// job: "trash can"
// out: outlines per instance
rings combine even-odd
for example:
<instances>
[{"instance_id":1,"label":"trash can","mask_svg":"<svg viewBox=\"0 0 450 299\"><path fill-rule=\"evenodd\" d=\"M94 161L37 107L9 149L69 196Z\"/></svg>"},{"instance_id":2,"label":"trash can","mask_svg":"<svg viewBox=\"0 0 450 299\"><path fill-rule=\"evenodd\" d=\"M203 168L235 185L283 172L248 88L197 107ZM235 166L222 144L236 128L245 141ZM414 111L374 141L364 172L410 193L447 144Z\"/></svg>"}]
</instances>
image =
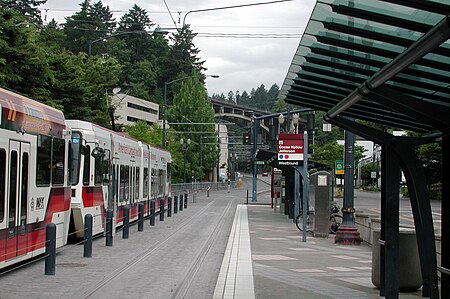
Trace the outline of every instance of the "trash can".
<instances>
[{"instance_id":1,"label":"trash can","mask_svg":"<svg viewBox=\"0 0 450 299\"><path fill-rule=\"evenodd\" d=\"M399 230L399 249L400 253L399 268L399 291L404 292L408 292L415 291L421 287L423 283L421 274L420 261L417 244L415 230L411 229L401 228ZM380 245L377 241L380 239L381 231L380 229L374 229L373 232L372 263L372 282L376 287L380 287Z\"/></svg>"}]
</instances>

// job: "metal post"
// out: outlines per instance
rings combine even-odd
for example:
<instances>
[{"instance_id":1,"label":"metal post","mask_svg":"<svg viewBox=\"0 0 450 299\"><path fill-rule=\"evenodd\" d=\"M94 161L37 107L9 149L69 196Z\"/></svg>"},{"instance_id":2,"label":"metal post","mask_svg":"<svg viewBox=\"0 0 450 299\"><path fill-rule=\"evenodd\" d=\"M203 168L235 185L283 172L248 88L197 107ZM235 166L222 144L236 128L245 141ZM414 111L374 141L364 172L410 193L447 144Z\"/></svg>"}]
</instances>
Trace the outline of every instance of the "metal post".
<instances>
[{"instance_id":1,"label":"metal post","mask_svg":"<svg viewBox=\"0 0 450 299\"><path fill-rule=\"evenodd\" d=\"M187 161L186 153L187 155L187 150L184 150L184 162L183 166L184 164L183 169L183 183L186 184L186 159Z\"/></svg>"},{"instance_id":2,"label":"metal post","mask_svg":"<svg viewBox=\"0 0 450 299\"><path fill-rule=\"evenodd\" d=\"M124 206L123 210L124 216L123 221L123 225L122 238L124 239L128 239L129 237L129 208L128 206Z\"/></svg>"},{"instance_id":3,"label":"metal post","mask_svg":"<svg viewBox=\"0 0 450 299\"><path fill-rule=\"evenodd\" d=\"M309 152L308 135L306 130L304 133L304 152L303 169L302 173L303 183L303 191L302 202L303 210L302 208L303 216L303 226L305 229L303 230L302 241L305 242L307 241L307 228L306 230L307 224L307 212L309 208L309 190L308 167L308 150Z\"/></svg>"},{"instance_id":4,"label":"metal post","mask_svg":"<svg viewBox=\"0 0 450 299\"><path fill-rule=\"evenodd\" d=\"M163 108L163 115L162 134L162 148L165 149L166 149L166 116L167 98L167 82L165 82L164 85L164 89Z\"/></svg>"},{"instance_id":5,"label":"metal post","mask_svg":"<svg viewBox=\"0 0 450 299\"><path fill-rule=\"evenodd\" d=\"M185 193L184 200L184 207L186 210L187 207L188 199L188 195L189 194Z\"/></svg>"},{"instance_id":6,"label":"metal post","mask_svg":"<svg viewBox=\"0 0 450 299\"><path fill-rule=\"evenodd\" d=\"M55 275L56 255L56 225L53 223L49 223L46 227L46 238L45 257L46 255L45 262L45 275Z\"/></svg>"},{"instance_id":7,"label":"metal post","mask_svg":"<svg viewBox=\"0 0 450 299\"><path fill-rule=\"evenodd\" d=\"M341 225L349 227L354 227L354 223L353 218L354 214L354 149L355 135L346 129L345 133L345 158L344 163L345 167L344 174L344 186L343 213L343 221Z\"/></svg>"},{"instance_id":8,"label":"metal post","mask_svg":"<svg viewBox=\"0 0 450 299\"><path fill-rule=\"evenodd\" d=\"M150 225L153 226L155 225L155 201L153 198L150 203Z\"/></svg>"},{"instance_id":9,"label":"metal post","mask_svg":"<svg viewBox=\"0 0 450 299\"><path fill-rule=\"evenodd\" d=\"M179 199L179 210L182 211L184 206L184 198L183 194L180 194Z\"/></svg>"},{"instance_id":10,"label":"metal post","mask_svg":"<svg viewBox=\"0 0 450 299\"><path fill-rule=\"evenodd\" d=\"M107 211L106 220L106 246L113 246L113 237L112 233L113 225L113 211L112 209L108 209Z\"/></svg>"},{"instance_id":11,"label":"metal post","mask_svg":"<svg viewBox=\"0 0 450 299\"><path fill-rule=\"evenodd\" d=\"M84 235L84 257L92 257L92 236L93 230L92 232L93 221L93 217L90 213L85 215Z\"/></svg>"},{"instance_id":12,"label":"metal post","mask_svg":"<svg viewBox=\"0 0 450 299\"><path fill-rule=\"evenodd\" d=\"M257 117L253 117L252 122L252 132L253 138L252 157L251 157L253 164L253 178L252 182L253 186L252 193L252 202L256 202L257 200L257 165L256 161L257 141L257 133L258 121L260 121L255 118Z\"/></svg>"},{"instance_id":13,"label":"metal post","mask_svg":"<svg viewBox=\"0 0 450 299\"><path fill-rule=\"evenodd\" d=\"M168 206L167 213L167 217L171 217L172 215L172 198L170 197L168 197Z\"/></svg>"},{"instance_id":14,"label":"metal post","mask_svg":"<svg viewBox=\"0 0 450 299\"><path fill-rule=\"evenodd\" d=\"M163 197L161 200L160 198L160 221L164 221L164 217L165 209L164 204L165 202Z\"/></svg>"},{"instance_id":15,"label":"metal post","mask_svg":"<svg viewBox=\"0 0 450 299\"><path fill-rule=\"evenodd\" d=\"M175 215L178 211L178 197L176 194L174 197L174 213Z\"/></svg>"},{"instance_id":16,"label":"metal post","mask_svg":"<svg viewBox=\"0 0 450 299\"><path fill-rule=\"evenodd\" d=\"M143 203L139 203L138 206L138 231L143 231L144 229L144 205Z\"/></svg>"}]
</instances>

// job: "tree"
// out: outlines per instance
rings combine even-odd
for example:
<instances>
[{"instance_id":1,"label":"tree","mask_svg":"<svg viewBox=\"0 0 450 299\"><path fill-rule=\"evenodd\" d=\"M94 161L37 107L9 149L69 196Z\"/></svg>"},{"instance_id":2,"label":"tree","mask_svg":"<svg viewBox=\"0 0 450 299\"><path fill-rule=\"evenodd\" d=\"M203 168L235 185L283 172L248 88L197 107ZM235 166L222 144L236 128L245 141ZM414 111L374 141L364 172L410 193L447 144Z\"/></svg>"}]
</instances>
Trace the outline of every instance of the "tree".
<instances>
[{"instance_id":1,"label":"tree","mask_svg":"<svg viewBox=\"0 0 450 299\"><path fill-rule=\"evenodd\" d=\"M45 4L46 0L4 0L0 2L0 6L3 7L15 10L16 11L23 16L27 18L28 21L41 25L42 23L40 13L39 6Z\"/></svg>"},{"instance_id":2,"label":"tree","mask_svg":"<svg viewBox=\"0 0 450 299\"><path fill-rule=\"evenodd\" d=\"M174 73L168 75L169 78L174 78L177 76L175 74L183 73L187 74L196 73L201 74L207 69L203 67L204 61L202 61L198 55L200 52L200 50L194 46L193 39L197 34L192 32L189 25L185 25L176 33L170 38L172 43L170 50L170 55L171 61L168 61L167 70ZM203 82L204 76L201 77Z\"/></svg>"},{"instance_id":3,"label":"tree","mask_svg":"<svg viewBox=\"0 0 450 299\"><path fill-rule=\"evenodd\" d=\"M205 138L215 136L215 126L210 123L214 123L214 111L208 99L203 83L195 76L183 82L179 91L175 94L172 107L168 108L167 117L168 121L173 124L171 126L176 132L190 132L190 134L184 134L180 136L169 137L172 143L174 139L179 140L181 137L185 139L190 138L192 142L189 149L186 169L191 169L195 174L197 178L201 178L214 167L217 156L217 147L215 138ZM183 177L181 173L176 174L179 178ZM200 161L200 150L202 153L202 161ZM175 124L178 123L192 123L192 125L188 124ZM201 149L199 144L202 143ZM175 149L179 152L179 148Z\"/></svg>"},{"instance_id":4,"label":"tree","mask_svg":"<svg viewBox=\"0 0 450 299\"><path fill-rule=\"evenodd\" d=\"M90 43L91 45L91 53L94 55L104 52L106 44L103 42L98 42L92 45L91 42L111 35L116 25L112 13L109 8L109 6L104 7L101 1L99 1L91 6L90 0L85 0L80 4L81 10L71 16L66 18L66 22L64 26L64 30L66 37L65 48L69 51L75 53L83 52L88 53Z\"/></svg>"},{"instance_id":5,"label":"tree","mask_svg":"<svg viewBox=\"0 0 450 299\"><path fill-rule=\"evenodd\" d=\"M335 162L337 160L344 160L344 146L339 144L335 141L326 144L322 146L318 146L317 144L311 145L314 151L311 158L315 161L326 164L334 168ZM359 160L363 158L365 150L363 146L355 146L354 153L354 164L357 165Z\"/></svg>"},{"instance_id":6,"label":"tree","mask_svg":"<svg viewBox=\"0 0 450 299\"><path fill-rule=\"evenodd\" d=\"M45 89L48 84L53 81L52 73L49 66L46 51L43 45L37 43L37 37L39 33L36 27L25 24L26 18L14 10L0 9L0 63L2 67L0 69L0 85L6 87L10 88L38 99L39 100L47 96Z\"/></svg>"},{"instance_id":7,"label":"tree","mask_svg":"<svg viewBox=\"0 0 450 299\"><path fill-rule=\"evenodd\" d=\"M419 159L422 161L425 173L427 180L427 184L429 188L433 184L441 182L441 177L442 155L442 148L440 143L432 143L419 146L416 151Z\"/></svg>"}]
</instances>

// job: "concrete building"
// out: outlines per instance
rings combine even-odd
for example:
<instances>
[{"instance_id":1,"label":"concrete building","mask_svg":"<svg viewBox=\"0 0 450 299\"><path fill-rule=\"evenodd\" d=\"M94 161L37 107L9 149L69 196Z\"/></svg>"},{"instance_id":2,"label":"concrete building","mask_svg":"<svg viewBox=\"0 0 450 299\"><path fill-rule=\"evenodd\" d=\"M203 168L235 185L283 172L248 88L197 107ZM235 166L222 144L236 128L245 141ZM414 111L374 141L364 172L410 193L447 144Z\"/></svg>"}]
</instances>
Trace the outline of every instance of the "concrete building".
<instances>
[{"instance_id":1,"label":"concrete building","mask_svg":"<svg viewBox=\"0 0 450 299\"><path fill-rule=\"evenodd\" d=\"M116 94L112 100L113 105L116 105L116 114L118 117L117 124L126 125L128 126L133 124L140 120L144 121L151 125L159 122L159 105L155 103L151 102L125 94Z\"/></svg>"}]
</instances>

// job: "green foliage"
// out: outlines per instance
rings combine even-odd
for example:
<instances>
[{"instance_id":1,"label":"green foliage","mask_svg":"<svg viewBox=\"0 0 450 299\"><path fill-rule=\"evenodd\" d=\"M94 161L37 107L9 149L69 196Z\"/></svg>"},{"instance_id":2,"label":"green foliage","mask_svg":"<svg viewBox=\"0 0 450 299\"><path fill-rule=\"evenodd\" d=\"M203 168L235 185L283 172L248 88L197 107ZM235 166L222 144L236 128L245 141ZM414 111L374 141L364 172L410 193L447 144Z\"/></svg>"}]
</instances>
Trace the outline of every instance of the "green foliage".
<instances>
[{"instance_id":1,"label":"green foliage","mask_svg":"<svg viewBox=\"0 0 450 299\"><path fill-rule=\"evenodd\" d=\"M206 91L203 85L196 76L182 81L180 90L175 94L172 107L167 110L167 119L171 124L171 128L178 132L186 132L176 136L168 134L169 144L175 140L191 138L191 143L187 155L187 165L188 173L194 170L196 178L200 178L212 169L216 162L218 153L215 138L209 138L215 136L215 126L210 123L214 123L214 111L208 99ZM181 173L174 170L174 177L182 177ZM200 146L202 154L202 161L200 161ZM178 123L188 123L186 124L176 124Z\"/></svg>"},{"instance_id":2,"label":"green foliage","mask_svg":"<svg viewBox=\"0 0 450 299\"><path fill-rule=\"evenodd\" d=\"M161 147L162 131L158 125L154 124L150 127L145 121L137 121L135 124L127 128L127 133L132 137L138 140L151 145Z\"/></svg>"},{"instance_id":3,"label":"green foliage","mask_svg":"<svg viewBox=\"0 0 450 299\"><path fill-rule=\"evenodd\" d=\"M440 143L432 143L419 146L416 151L419 159L422 161L425 173L427 180L427 184L429 187L433 184L440 183L441 181L441 176L442 154L442 148Z\"/></svg>"},{"instance_id":4,"label":"green foliage","mask_svg":"<svg viewBox=\"0 0 450 299\"><path fill-rule=\"evenodd\" d=\"M312 155L312 159L315 161L326 164L334 168L336 160L344 160L344 146L338 144L334 141L335 142L330 142L322 146L316 144L312 145L314 152ZM363 158L365 149L361 146L355 146L354 155L354 159L355 163L353 164L357 165L359 160Z\"/></svg>"}]
</instances>

